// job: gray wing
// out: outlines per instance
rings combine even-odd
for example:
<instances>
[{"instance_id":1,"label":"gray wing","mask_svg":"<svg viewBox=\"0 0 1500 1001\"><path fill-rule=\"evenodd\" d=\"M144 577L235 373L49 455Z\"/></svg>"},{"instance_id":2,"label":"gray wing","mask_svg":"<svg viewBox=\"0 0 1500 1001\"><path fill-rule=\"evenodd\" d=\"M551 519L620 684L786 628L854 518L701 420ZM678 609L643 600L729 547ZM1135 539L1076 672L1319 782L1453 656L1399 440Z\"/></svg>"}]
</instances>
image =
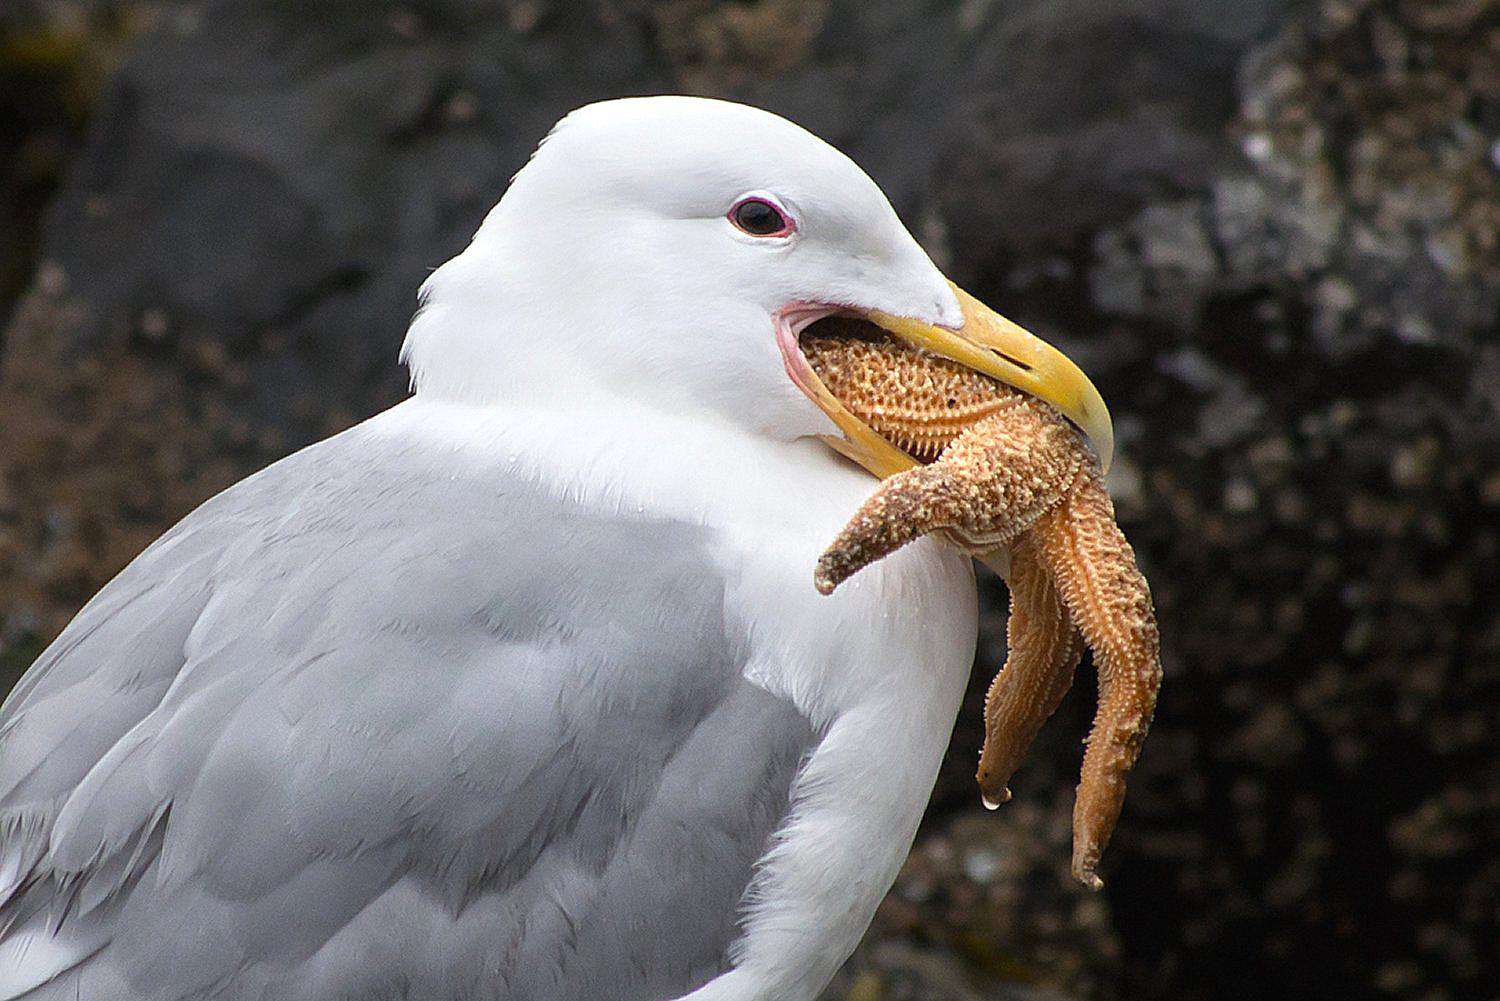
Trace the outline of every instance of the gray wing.
<instances>
[{"instance_id":1,"label":"gray wing","mask_svg":"<svg viewBox=\"0 0 1500 1001\"><path fill-rule=\"evenodd\" d=\"M24 678L0 711L0 998L362 997L644 998L680 995L721 972L750 869L785 812L792 774L816 738L792 706L744 682L724 625L722 595L704 529L586 512L520 482L482 484L418 473L423 464L354 430L274 465L204 505L145 552L82 611Z\"/></svg>"}]
</instances>

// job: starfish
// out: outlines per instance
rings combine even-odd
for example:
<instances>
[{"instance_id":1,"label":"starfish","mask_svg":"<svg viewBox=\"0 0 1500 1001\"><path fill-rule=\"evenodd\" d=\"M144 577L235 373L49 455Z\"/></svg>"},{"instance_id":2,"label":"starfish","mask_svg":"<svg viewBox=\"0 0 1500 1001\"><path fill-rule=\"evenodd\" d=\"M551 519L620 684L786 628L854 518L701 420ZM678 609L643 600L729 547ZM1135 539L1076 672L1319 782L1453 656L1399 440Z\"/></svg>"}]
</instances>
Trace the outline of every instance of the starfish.
<instances>
[{"instance_id":1,"label":"starfish","mask_svg":"<svg viewBox=\"0 0 1500 1001\"><path fill-rule=\"evenodd\" d=\"M826 595L854 573L919 537L935 532L977 557L1010 548L1008 658L989 689L985 707L985 736L977 776L984 802L992 808L1010 798L1008 783L1041 727L1068 692L1085 643L1095 652L1099 687L1098 707L1086 749L1074 807L1072 874L1089 888L1102 888L1097 866L1123 807L1126 776L1139 754L1152 717L1161 676L1158 633L1148 585L1119 526L1099 465L1071 424L1047 404L956 363L885 337L818 334L815 328L803 336L800 346L821 380L849 411L922 464L889 477L859 509L816 564L815 586Z\"/></svg>"}]
</instances>

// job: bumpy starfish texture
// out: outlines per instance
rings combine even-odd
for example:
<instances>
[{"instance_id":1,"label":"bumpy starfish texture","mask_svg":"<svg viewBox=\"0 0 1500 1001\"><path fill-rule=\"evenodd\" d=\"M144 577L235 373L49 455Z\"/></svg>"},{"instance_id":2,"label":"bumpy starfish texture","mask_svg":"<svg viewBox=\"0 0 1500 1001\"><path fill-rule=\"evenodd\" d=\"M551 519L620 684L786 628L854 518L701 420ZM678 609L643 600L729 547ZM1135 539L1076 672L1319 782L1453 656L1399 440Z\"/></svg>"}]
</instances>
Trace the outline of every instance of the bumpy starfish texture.
<instances>
[{"instance_id":1,"label":"bumpy starfish texture","mask_svg":"<svg viewBox=\"0 0 1500 1001\"><path fill-rule=\"evenodd\" d=\"M1161 676L1158 635L1148 586L1119 527L1097 463L1072 425L1048 405L955 363L883 338L804 335L801 348L819 377L842 404L877 432L925 463L888 478L860 508L817 563L814 583L825 595L864 566L933 531L976 556L1009 545L1011 558L1007 662L989 689L978 779L985 802L993 807L1009 798L1008 782L1041 727L1067 693L1086 641L1095 654L1100 693L1074 806L1072 874L1091 889L1103 886L1096 869L1123 806L1126 775L1138 756L1151 719Z\"/></svg>"}]
</instances>

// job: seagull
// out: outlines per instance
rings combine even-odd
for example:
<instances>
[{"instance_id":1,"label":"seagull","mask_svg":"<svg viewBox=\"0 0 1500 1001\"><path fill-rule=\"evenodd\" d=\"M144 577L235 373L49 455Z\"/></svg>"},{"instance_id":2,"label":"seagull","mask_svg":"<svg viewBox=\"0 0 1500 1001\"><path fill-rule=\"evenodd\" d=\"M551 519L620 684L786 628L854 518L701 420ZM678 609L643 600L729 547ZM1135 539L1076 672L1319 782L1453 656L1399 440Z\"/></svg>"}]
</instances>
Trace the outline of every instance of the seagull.
<instances>
[{"instance_id":1,"label":"seagull","mask_svg":"<svg viewBox=\"0 0 1500 1001\"><path fill-rule=\"evenodd\" d=\"M729 102L669 96L606 101L572 112L551 131L461 252L429 276L401 351L414 391L397 406L252 475L192 511L103 588L36 661L0 709L0 999L91 1001L414 999L785 1001L815 998L855 947L911 847L972 668L978 616L971 558L931 537L911 544L824 597L812 583L818 556L874 485L911 459L824 397L798 346L798 334L822 318L854 316L1052 403L1109 456L1109 417L1089 380L1060 353L955 288L911 236L877 185L844 154L780 116Z\"/></svg>"}]
</instances>

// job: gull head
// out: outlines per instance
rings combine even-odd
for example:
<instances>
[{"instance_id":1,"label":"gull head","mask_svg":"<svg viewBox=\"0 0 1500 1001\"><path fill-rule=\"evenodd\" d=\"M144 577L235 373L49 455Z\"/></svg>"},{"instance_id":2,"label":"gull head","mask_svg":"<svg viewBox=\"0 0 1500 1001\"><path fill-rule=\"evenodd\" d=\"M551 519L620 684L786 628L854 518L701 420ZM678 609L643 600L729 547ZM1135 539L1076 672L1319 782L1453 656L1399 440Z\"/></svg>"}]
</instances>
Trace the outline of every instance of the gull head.
<instances>
[{"instance_id":1,"label":"gull head","mask_svg":"<svg viewBox=\"0 0 1500 1001\"><path fill-rule=\"evenodd\" d=\"M942 355L1049 401L1084 430L1107 464L1112 438L1107 411L1093 386L1065 356L952 286L904 226L878 185L848 157L806 130L774 114L735 103L688 97L647 97L606 101L579 109L560 121L520 171L465 250L431 274L402 351L418 396L529 407L652 406L729 422L748 432L785 440L817 434L879 476L890 475L917 462L852 415L820 382L799 349L799 334L825 318L851 319L917 347Z\"/></svg>"}]
</instances>

